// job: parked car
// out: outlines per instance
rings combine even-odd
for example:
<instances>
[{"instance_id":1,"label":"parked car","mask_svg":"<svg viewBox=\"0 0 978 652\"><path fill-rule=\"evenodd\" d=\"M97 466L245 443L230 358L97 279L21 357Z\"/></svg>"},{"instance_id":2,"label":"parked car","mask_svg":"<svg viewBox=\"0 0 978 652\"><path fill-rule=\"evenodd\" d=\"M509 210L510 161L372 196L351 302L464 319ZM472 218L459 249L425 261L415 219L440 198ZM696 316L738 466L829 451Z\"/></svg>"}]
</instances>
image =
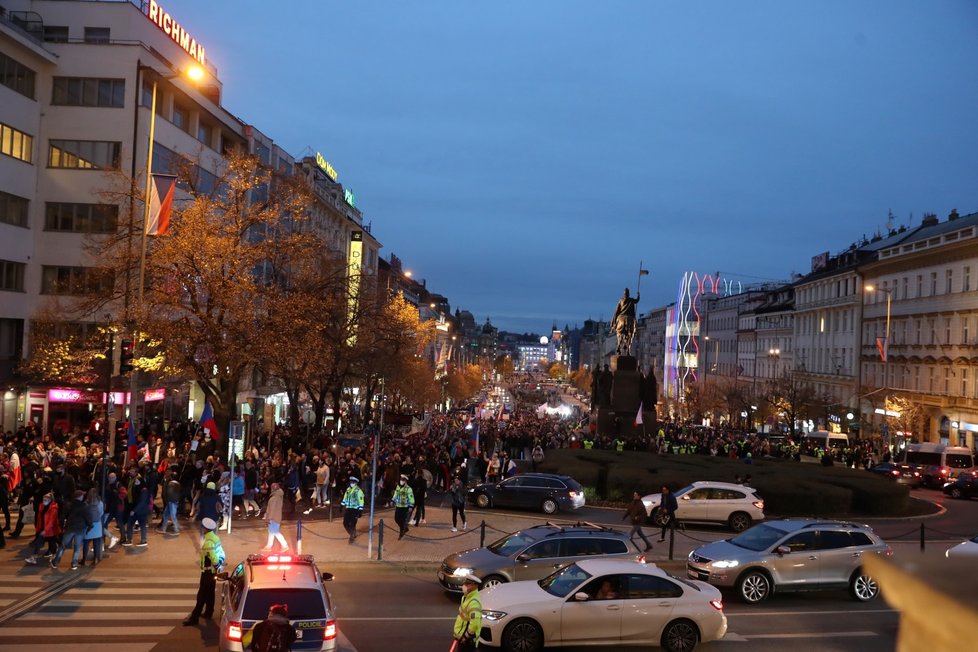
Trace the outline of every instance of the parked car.
<instances>
[{"instance_id":1,"label":"parked car","mask_svg":"<svg viewBox=\"0 0 978 652\"><path fill-rule=\"evenodd\" d=\"M552 514L560 510L572 510L585 506L584 488L570 476L540 473L527 473L514 476L497 483L488 483L477 485L469 490L469 499L480 508L497 507L512 507L525 509L540 510L547 514Z\"/></svg>"},{"instance_id":2,"label":"parked car","mask_svg":"<svg viewBox=\"0 0 978 652\"><path fill-rule=\"evenodd\" d=\"M437 573L438 580L447 591L460 592L463 578L472 573L483 580L483 589L505 582L540 579L552 573L554 569L572 562L594 556L605 558L641 558L639 550L624 532L601 526L589 524L563 527L546 523L507 535L485 547L458 552L446 557Z\"/></svg>"},{"instance_id":3,"label":"parked car","mask_svg":"<svg viewBox=\"0 0 978 652\"><path fill-rule=\"evenodd\" d=\"M755 489L746 485L720 482L698 481L673 493L678 502L677 517L680 521L716 523L725 524L737 533L750 527L754 522L764 520L764 502ZM661 527L665 520L665 515L661 510L661 492L644 496L642 500L649 518L653 525Z\"/></svg>"},{"instance_id":4,"label":"parked car","mask_svg":"<svg viewBox=\"0 0 978 652\"><path fill-rule=\"evenodd\" d=\"M960 557L966 557L972 560L978 558L978 536L951 547L945 553L945 558Z\"/></svg>"},{"instance_id":5,"label":"parked car","mask_svg":"<svg viewBox=\"0 0 978 652\"><path fill-rule=\"evenodd\" d=\"M726 634L727 623L719 590L705 583L677 578L651 564L621 560L587 559L567 566L538 581L522 581L501 585L481 593L483 619L480 646L499 647L509 651L537 652L544 647L605 645L610 646L660 646L671 652L690 652L700 642L708 642L722 638Z\"/></svg>"},{"instance_id":6,"label":"parked car","mask_svg":"<svg viewBox=\"0 0 978 652\"><path fill-rule=\"evenodd\" d=\"M944 485L943 492L953 498L962 498L969 499L978 496L978 472L969 472L971 473L959 475L957 479Z\"/></svg>"},{"instance_id":7,"label":"parked car","mask_svg":"<svg viewBox=\"0 0 978 652\"><path fill-rule=\"evenodd\" d=\"M922 474L915 466L890 462L884 462L871 468L870 472L898 483L907 485L913 488L919 488L923 482Z\"/></svg>"},{"instance_id":8,"label":"parked car","mask_svg":"<svg viewBox=\"0 0 978 652\"><path fill-rule=\"evenodd\" d=\"M295 627L296 637L291 649L296 652L314 652L336 650L337 627L334 606L325 583L333 579L332 573L320 573L312 555L272 554L251 554L226 575L221 600L223 608L218 645L220 652L242 652L242 636L268 616L269 608L276 604L287 604L290 623Z\"/></svg>"},{"instance_id":9,"label":"parked car","mask_svg":"<svg viewBox=\"0 0 978 652\"><path fill-rule=\"evenodd\" d=\"M730 539L707 544L692 551L687 559L687 576L721 587L733 587L741 599L749 604L761 602L775 592L822 590L848 588L853 598L860 601L872 600L880 593L877 581L863 571L863 558L870 555L890 556L893 551L869 526L831 520L784 519L760 524Z\"/></svg>"}]
</instances>

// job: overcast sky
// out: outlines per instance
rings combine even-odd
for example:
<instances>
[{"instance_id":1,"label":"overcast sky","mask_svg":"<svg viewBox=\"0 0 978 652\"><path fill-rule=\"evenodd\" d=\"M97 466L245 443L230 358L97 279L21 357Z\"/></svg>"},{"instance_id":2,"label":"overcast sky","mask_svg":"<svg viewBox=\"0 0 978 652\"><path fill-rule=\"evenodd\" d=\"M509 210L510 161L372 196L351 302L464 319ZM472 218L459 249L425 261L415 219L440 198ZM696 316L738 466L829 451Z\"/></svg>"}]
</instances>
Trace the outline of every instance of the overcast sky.
<instances>
[{"instance_id":1,"label":"overcast sky","mask_svg":"<svg viewBox=\"0 0 978 652\"><path fill-rule=\"evenodd\" d=\"M224 85L224 106L297 156L319 150L333 164L388 256L393 252L434 292L507 330L540 332L610 315L626 284L634 291L640 260L652 273L642 279L641 312L674 301L682 272L692 270L755 282L809 271L813 254L836 252L884 227L891 209L898 225L918 222L924 212L978 212L978 2L971 0L655 1L492 0L298 1L165 0L164 8L203 44Z\"/></svg>"}]
</instances>

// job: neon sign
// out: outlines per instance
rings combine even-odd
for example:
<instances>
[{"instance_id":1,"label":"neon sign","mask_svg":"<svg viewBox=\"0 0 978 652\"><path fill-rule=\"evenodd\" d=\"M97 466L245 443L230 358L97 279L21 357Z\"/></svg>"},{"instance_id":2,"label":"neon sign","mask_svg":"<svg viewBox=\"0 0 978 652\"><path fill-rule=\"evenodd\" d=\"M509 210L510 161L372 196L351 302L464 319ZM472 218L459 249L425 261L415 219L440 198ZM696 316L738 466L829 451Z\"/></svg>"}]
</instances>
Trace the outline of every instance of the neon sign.
<instances>
[{"instance_id":1,"label":"neon sign","mask_svg":"<svg viewBox=\"0 0 978 652\"><path fill-rule=\"evenodd\" d=\"M344 196L345 200L351 207L355 207L355 196L352 190L348 189L344 189Z\"/></svg>"},{"instance_id":2,"label":"neon sign","mask_svg":"<svg viewBox=\"0 0 978 652\"><path fill-rule=\"evenodd\" d=\"M174 41L180 47L196 60L201 66L205 66L205 49L154 0L150 0L147 9L147 17L158 26L160 30Z\"/></svg>"},{"instance_id":3,"label":"neon sign","mask_svg":"<svg viewBox=\"0 0 978 652\"><path fill-rule=\"evenodd\" d=\"M321 169L334 181L336 181L338 174L334 167L323 157L321 153L317 152L316 155L316 160L317 166Z\"/></svg>"}]
</instances>

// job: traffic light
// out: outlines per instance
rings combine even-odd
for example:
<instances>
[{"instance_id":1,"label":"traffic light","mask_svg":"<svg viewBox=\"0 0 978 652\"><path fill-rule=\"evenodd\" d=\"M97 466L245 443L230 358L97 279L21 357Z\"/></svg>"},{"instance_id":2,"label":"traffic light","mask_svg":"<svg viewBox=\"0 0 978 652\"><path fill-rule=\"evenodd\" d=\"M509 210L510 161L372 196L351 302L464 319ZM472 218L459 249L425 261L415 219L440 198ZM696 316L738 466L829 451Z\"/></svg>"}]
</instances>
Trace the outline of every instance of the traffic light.
<instances>
[{"instance_id":1,"label":"traffic light","mask_svg":"<svg viewBox=\"0 0 978 652\"><path fill-rule=\"evenodd\" d=\"M133 340L121 340L120 345L120 374L130 373L133 369L134 345Z\"/></svg>"}]
</instances>

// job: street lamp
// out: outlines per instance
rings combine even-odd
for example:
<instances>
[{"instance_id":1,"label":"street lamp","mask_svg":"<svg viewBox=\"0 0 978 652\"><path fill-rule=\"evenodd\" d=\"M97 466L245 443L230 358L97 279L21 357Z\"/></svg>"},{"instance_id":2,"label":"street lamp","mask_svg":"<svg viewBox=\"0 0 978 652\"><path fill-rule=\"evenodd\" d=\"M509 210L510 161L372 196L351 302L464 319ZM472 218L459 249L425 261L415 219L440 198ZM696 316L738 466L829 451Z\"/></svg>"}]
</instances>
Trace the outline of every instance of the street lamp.
<instances>
[{"instance_id":1,"label":"street lamp","mask_svg":"<svg viewBox=\"0 0 978 652\"><path fill-rule=\"evenodd\" d=\"M879 287L872 284L865 284L865 291L870 292L881 291L886 293L886 316L883 341L880 350L883 366L884 412L886 405L888 392L884 390L887 390L889 380L888 373L888 349L890 329L891 313L892 289L887 287ZM888 425L885 434L886 444L889 449L889 431ZM879 338L877 338L877 344L879 347ZM884 425L886 426L885 415L884 417Z\"/></svg>"},{"instance_id":2,"label":"street lamp","mask_svg":"<svg viewBox=\"0 0 978 652\"><path fill-rule=\"evenodd\" d=\"M777 371L778 363L780 355L780 348L770 348L768 352L769 357L774 359L772 378L773 379L777 377Z\"/></svg>"}]
</instances>

